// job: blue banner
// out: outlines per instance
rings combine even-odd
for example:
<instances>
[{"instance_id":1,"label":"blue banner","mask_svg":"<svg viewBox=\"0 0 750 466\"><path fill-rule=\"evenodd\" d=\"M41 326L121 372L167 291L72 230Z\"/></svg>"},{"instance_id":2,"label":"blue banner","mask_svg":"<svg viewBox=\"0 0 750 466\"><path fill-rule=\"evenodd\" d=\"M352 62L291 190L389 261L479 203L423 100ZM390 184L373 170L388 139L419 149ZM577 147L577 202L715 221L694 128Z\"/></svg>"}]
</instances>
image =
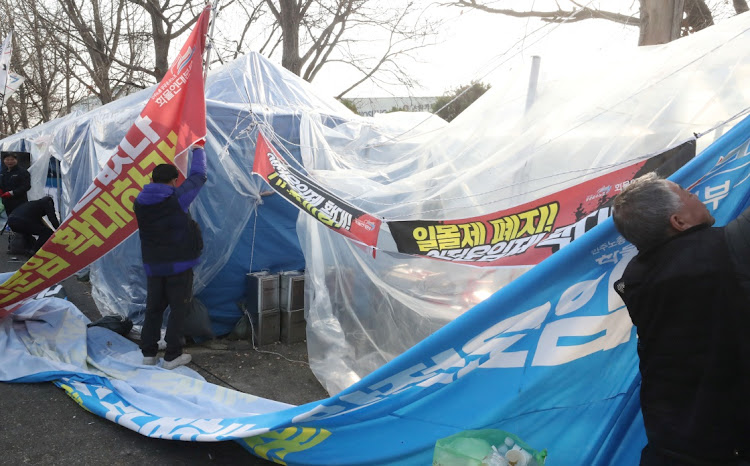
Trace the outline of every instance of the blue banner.
<instances>
[{"instance_id":1,"label":"blue banner","mask_svg":"<svg viewBox=\"0 0 750 466\"><path fill-rule=\"evenodd\" d=\"M1 380L23 382L52 380L88 410L147 436L193 441L235 440L257 455L285 464L431 464L435 441L464 430L492 428L515 433L534 448L549 450L548 465L637 464L645 440L638 398L640 383L635 331L624 305L611 286L637 251L620 237L609 219L405 353L334 397L298 407L294 407L221 388L206 382L188 368L171 371L140 365L140 353L134 343L101 328L86 329L84 320L70 303L50 298L26 303L12 318L0 322L0 346L5 348L0 365ZM701 196L721 226L737 216L746 206L750 192L747 181L750 176L750 120L746 119L671 178Z\"/></svg>"}]
</instances>

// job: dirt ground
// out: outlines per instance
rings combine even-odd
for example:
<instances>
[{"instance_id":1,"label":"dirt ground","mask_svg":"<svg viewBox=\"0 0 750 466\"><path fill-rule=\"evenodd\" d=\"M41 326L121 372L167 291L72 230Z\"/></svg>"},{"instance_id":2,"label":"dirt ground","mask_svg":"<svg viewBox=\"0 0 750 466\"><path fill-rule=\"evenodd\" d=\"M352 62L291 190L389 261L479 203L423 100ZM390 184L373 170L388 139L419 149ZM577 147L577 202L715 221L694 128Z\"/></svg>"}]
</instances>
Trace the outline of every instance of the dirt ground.
<instances>
[{"instance_id":1,"label":"dirt ground","mask_svg":"<svg viewBox=\"0 0 750 466\"><path fill-rule=\"evenodd\" d=\"M28 384L0 383L0 464L138 465L147 464L191 465L217 464L267 465L273 463L256 457L234 442L183 442L148 438L95 415L83 409L52 383ZM289 345L277 343L254 349L248 340L229 341L221 338L198 345L191 345L185 349L194 356L190 366L212 383L265 398L298 405L322 399L328 396L308 367L306 342ZM91 297L90 284L72 277L62 282L68 297L92 321L101 317ZM0 237L0 272L14 271L21 266L22 261L7 254L7 234Z\"/></svg>"}]
</instances>

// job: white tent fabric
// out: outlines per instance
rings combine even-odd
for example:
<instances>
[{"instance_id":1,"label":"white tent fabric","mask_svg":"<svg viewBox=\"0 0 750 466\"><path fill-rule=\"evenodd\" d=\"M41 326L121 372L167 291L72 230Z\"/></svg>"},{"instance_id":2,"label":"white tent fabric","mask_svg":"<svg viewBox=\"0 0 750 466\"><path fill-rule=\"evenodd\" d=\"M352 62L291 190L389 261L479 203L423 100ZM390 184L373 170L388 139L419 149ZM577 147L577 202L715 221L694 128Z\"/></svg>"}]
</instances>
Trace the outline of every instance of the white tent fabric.
<instances>
[{"instance_id":1,"label":"white tent fabric","mask_svg":"<svg viewBox=\"0 0 750 466\"><path fill-rule=\"evenodd\" d=\"M750 107L750 93L744 84L750 76L750 56L743 52L750 43L750 15L741 15L720 25L665 45L633 49L628 55L595 61L565 77L548 77L540 81L537 98L529 112L523 113L526 97L523 86L528 78L524 71L508 75L504 85L496 85L443 130L433 132L427 142L411 146L402 138L385 144L357 136L358 121L331 128L310 124L302 127L303 162L315 178L364 210L391 220L436 220L466 218L503 210L559 191L617 168L624 163L660 153L694 137L694 133L709 132L697 140L700 151L738 120L720 125ZM380 251L374 260L364 251L305 216L299 216L298 233L305 252L308 286L308 345L312 368L330 393L336 393L409 348L487 296L523 273L528 267L479 268L386 252L395 250L386 231L380 233ZM351 128L358 145L341 139L342 126Z\"/></svg>"}]
</instances>

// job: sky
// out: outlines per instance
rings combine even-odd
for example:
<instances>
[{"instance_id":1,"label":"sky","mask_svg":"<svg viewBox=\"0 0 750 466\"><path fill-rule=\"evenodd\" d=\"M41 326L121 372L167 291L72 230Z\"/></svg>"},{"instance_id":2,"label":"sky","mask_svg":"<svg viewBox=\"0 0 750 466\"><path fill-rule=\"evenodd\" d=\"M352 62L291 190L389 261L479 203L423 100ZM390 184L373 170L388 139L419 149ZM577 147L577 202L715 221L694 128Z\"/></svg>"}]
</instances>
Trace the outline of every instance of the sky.
<instances>
[{"instance_id":1,"label":"sky","mask_svg":"<svg viewBox=\"0 0 750 466\"><path fill-rule=\"evenodd\" d=\"M596 19L564 24L545 23L535 18L517 18L473 10L433 5L427 11L444 22L436 38L437 44L417 51L418 61L405 59L398 62L421 86L411 88L395 85L385 87L364 83L344 97L437 96L475 80L488 84L501 83L506 73L529 73L531 56L541 56L541 75L555 75L573 71L581 62L610 59L624 49L637 47L638 28L609 21ZM348 67L334 63L325 65L312 84L324 94L336 96L360 77ZM572 4L566 0L528 0L521 2L509 0L485 0L482 2L497 7L521 9L528 8L543 11L572 8ZM578 3L592 8L632 15L638 15L639 0L578 0ZM706 0L717 21L734 14L730 3L726 0ZM372 0L376 2L400 2L404 0ZM265 34L261 29L258 37L261 41ZM272 58L272 61L279 62L281 58Z\"/></svg>"},{"instance_id":2,"label":"sky","mask_svg":"<svg viewBox=\"0 0 750 466\"><path fill-rule=\"evenodd\" d=\"M419 62L403 64L423 86L409 89L402 86L394 86L384 89L371 85L362 85L351 92L347 97L407 96L438 96L450 90L475 80L491 84L500 79L503 73L530 68L531 56L536 55L541 56L541 73L568 67L579 60L592 59L602 53L616 53L620 48L637 46L639 29L603 20L589 20L576 23L562 24L545 23L538 19L516 18L477 11L464 11L443 7L437 12L443 15L444 25L438 36L439 43L419 51ZM329 94L335 95L340 92L346 75L344 70L332 66L313 81L314 85Z\"/></svg>"}]
</instances>

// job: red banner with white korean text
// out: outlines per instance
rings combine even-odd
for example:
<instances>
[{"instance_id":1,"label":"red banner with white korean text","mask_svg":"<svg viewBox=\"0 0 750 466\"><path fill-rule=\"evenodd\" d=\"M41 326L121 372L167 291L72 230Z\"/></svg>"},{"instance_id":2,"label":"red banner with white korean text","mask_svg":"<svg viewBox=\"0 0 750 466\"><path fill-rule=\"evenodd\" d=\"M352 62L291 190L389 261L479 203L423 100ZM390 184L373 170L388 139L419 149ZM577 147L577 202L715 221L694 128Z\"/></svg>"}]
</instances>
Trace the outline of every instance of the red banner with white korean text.
<instances>
[{"instance_id":1,"label":"red banner with white korean text","mask_svg":"<svg viewBox=\"0 0 750 466\"><path fill-rule=\"evenodd\" d=\"M439 221L435 220L389 221L388 226L400 253L423 256L477 266L534 266L611 216L611 200L632 180L646 173L653 171L666 178L695 156L695 141L691 140L667 151L537 200L506 210L472 218Z\"/></svg>"},{"instance_id":2,"label":"red banner with white korean text","mask_svg":"<svg viewBox=\"0 0 750 466\"><path fill-rule=\"evenodd\" d=\"M380 219L362 211L339 198L321 187L318 183L291 167L260 132L257 138L253 172L263 177L277 193L289 202L333 230L349 238L371 247L376 246L381 223Z\"/></svg>"},{"instance_id":3,"label":"red banner with white korean text","mask_svg":"<svg viewBox=\"0 0 750 466\"><path fill-rule=\"evenodd\" d=\"M66 219L44 246L4 283L0 287L0 319L13 311L14 304L68 277L107 253L135 232L137 228L133 207L134 200L144 185L150 182L150 174L155 165L175 162L184 177L187 163L187 150L192 144L206 136L205 98L203 76L203 55L211 8L206 7L199 18L189 38L133 125L128 131L113 155Z\"/></svg>"}]
</instances>

